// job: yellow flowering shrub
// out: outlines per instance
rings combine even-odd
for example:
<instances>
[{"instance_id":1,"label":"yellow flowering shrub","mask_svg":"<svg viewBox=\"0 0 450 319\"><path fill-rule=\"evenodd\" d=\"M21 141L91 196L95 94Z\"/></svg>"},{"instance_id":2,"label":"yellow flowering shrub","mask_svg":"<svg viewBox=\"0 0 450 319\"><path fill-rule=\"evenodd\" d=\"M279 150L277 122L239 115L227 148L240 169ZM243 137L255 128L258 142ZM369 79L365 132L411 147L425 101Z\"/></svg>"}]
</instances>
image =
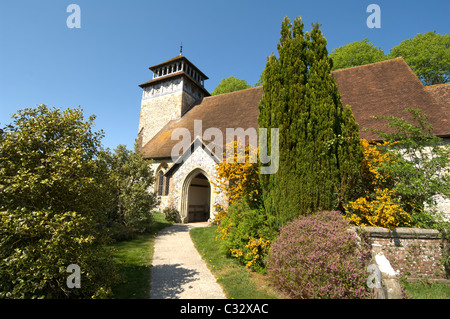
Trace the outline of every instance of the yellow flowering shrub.
<instances>
[{"instance_id":1,"label":"yellow flowering shrub","mask_svg":"<svg viewBox=\"0 0 450 319\"><path fill-rule=\"evenodd\" d=\"M411 218L409 214L405 212L395 198L395 193L393 190L376 188L373 196L362 197L345 205L346 217L358 226L366 226L385 227L391 229L398 227L411 227Z\"/></svg>"},{"instance_id":2,"label":"yellow flowering shrub","mask_svg":"<svg viewBox=\"0 0 450 319\"><path fill-rule=\"evenodd\" d=\"M215 239L219 241L219 248L228 256L236 259L242 264L254 271L261 272L265 272L265 259L269 251L271 240L276 237L276 232L273 227L270 227L265 211L261 208L251 208L248 202L242 200L231 204L221 218L216 230L217 234Z\"/></svg>"},{"instance_id":3,"label":"yellow flowering shrub","mask_svg":"<svg viewBox=\"0 0 450 319\"><path fill-rule=\"evenodd\" d=\"M377 188L386 187L390 177L389 172L385 171L380 171L379 168L386 162L392 162L394 161L392 157L385 149L392 144L388 142L376 143L373 141L368 141L365 139L361 139L361 144L363 149L364 157L363 161L361 163L361 170L363 181L364 187L366 190L366 192L373 192Z\"/></svg>"},{"instance_id":4,"label":"yellow flowering shrub","mask_svg":"<svg viewBox=\"0 0 450 319\"><path fill-rule=\"evenodd\" d=\"M263 258L267 253L270 246L270 241L263 238L259 238L257 239L247 235L248 241L244 248L230 248L231 256L240 259L241 261L246 267L251 268L256 265L261 263Z\"/></svg>"},{"instance_id":5,"label":"yellow flowering shrub","mask_svg":"<svg viewBox=\"0 0 450 319\"><path fill-rule=\"evenodd\" d=\"M232 204L243 198L251 202L257 202L260 200L261 192L259 180L258 165L256 161L252 162L251 159L256 158L255 153L259 151L247 146L244 149L241 144L234 140L232 147L234 147L234 154L232 162L227 162L225 155L222 162L216 164L217 178L211 182L214 186L218 187L227 197L230 204ZM238 149L240 152L243 148L245 151L245 163L238 163Z\"/></svg>"},{"instance_id":6,"label":"yellow flowering shrub","mask_svg":"<svg viewBox=\"0 0 450 319\"><path fill-rule=\"evenodd\" d=\"M227 162L225 155L222 162L216 164L217 178L211 183L227 196L231 211L227 208L217 206L218 214L216 215L215 222L218 226L216 230L216 240L220 240L223 250L230 256L236 258L243 264L252 269L258 271L264 268L263 259L267 253L270 241L256 234L264 229L265 217L264 211L257 209L259 208L261 192L259 180L258 163L252 159L256 158L255 153L258 149L255 150L248 146L244 147L239 142L235 141L227 146L234 148L233 161ZM245 150L245 163L238 163L238 151Z\"/></svg>"},{"instance_id":7,"label":"yellow flowering shrub","mask_svg":"<svg viewBox=\"0 0 450 319\"><path fill-rule=\"evenodd\" d=\"M230 234L230 228L234 225L231 221L230 223L221 223L217 224L219 225L216 231L219 234L217 235L216 236L216 240L223 240L227 238ZM225 213L221 218L225 219L226 217ZM221 211L224 212L226 211Z\"/></svg>"},{"instance_id":8,"label":"yellow flowering shrub","mask_svg":"<svg viewBox=\"0 0 450 319\"><path fill-rule=\"evenodd\" d=\"M247 244L248 245L245 245L246 250L245 259L247 261L246 266L247 267L251 268L254 264L257 264L261 262L262 258L267 252L267 248L270 247L270 241L263 238L259 238L257 239L247 235L247 236L249 240Z\"/></svg>"},{"instance_id":9,"label":"yellow flowering shrub","mask_svg":"<svg viewBox=\"0 0 450 319\"><path fill-rule=\"evenodd\" d=\"M361 139L361 144L363 148L364 158L361 164L361 170L365 192L365 196L359 198L344 205L345 215L347 219L360 226L364 226L385 227L391 229L398 227L411 227L412 222L411 217L402 207L395 191L390 188L392 181L389 171L380 169L385 162L394 163L393 157L385 149L393 144L388 142L378 143Z\"/></svg>"}]
</instances>

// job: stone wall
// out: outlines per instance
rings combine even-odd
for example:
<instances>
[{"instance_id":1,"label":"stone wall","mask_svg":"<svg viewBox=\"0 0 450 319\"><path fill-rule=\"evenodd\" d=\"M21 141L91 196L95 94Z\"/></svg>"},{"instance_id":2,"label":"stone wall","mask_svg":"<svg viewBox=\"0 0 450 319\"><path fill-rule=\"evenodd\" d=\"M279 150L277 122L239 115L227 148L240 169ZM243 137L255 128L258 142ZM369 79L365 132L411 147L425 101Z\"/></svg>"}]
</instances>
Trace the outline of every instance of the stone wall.
<instances>
[{"instance_id":1,"label":"stone wall","mask_svg":"<svg viewBox=\"0 0 450 319\"><path fill-rule=\"evenodd\" d=\"M425 278L434 279L447 279L446 269L443 260L443 253L449 249L448 242L442 240L439 231L431 229L409 228L400 228L390 231L386 228L376 227L360 227L364 237L368 243L372 244L373 250L381 251L389 261L392 267L399 276L404 276L409 279Z\"/></svg>"},{"instance_id":2,"label":"stone wall","mask_svg":"<svg viewBox=\"0 0 450 319\"><path fill-rule=\"evenodd\" d=\"M181 117L181 108L183 96L183 90L175 93L156 97L152 99L142 99L141 110L139 125L139 131L142 136L142 145L144 145L171 120L176 117Z\"/></svg>"},{"instance_id":3,"label":"stone wall","mask_svg":"<svg viewBox=\"0 0 450 319\"><path fill-rule=\"evenodd\" d=\"M188 179L195 172L203 172L210 182L217 178L216 163L212 157L200 146L195 148L191 155L185 159L185 161L176 169L171 177L170 199L170 205L179 211L183 220L186 218L186 213L182 206L182 196L187 196L185 187L187 186ZM226 201L225 195L221 191L221 190L213 185L211 185L210 217L212 220L215 216L215 205L223 205Z\"/></svg>"},{"instance_id":4,"label":"stone wall","mask_svg":"<svg viewBox=\"0 0 450 319\"><path fill-rule=\"evenodd\" d=\"M142 140L141 142L143 146L166 125L170 121L181 117L188 108L198 99L202 97L199 90L194 87L189 81L183 80L183 78L176 78L174 79L168 79L160 83L144 88L142 98L139 125L139 131Z\"/></svg>"}]
</instances>

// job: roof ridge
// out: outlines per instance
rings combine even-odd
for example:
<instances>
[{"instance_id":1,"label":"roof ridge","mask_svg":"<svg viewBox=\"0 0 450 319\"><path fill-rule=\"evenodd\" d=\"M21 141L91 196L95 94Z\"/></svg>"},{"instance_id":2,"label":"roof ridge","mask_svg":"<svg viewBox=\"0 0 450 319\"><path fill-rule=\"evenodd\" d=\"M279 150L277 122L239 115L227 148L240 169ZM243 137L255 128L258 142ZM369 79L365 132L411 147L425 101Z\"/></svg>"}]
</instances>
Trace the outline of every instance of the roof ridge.
<instances>
[{"instance_id":1,"label":"roof ridge","mask_svg":"<svg viewBox=\"0 0 450 319\"><path fill-rule=\"evenodd\" d=\"M401 57L397 57L395 58L389 59L372 63L356 66L351 67L347 68L344 68L332 71L331 73L332 73L349 70L352 69L367 67L374 65L390 62L392 62L396 60L405 60Z\"/></svg>"},{"instance_id":2,"label":"roof ridge","mask_svg":"<svg viewBox=\"0 0 450 319\"><path fill-rule=\"evenodd\" d=\"M220 96L235 94L241 92L255 89L262 88L262 86L258 86L256 87L252 87L244 89L234 91L225 93L217 94L218 95L213 95L203 98L206 99L213 99Z\"/></svg>"},{"instance_id":3,"label":"roof ridge","mask_svg":"<svg viewBox=\"0 0 450 319\"><path fill-rule=\"evenodd\" d=\"M432 89L438 87L450 86L450 82L446 83L442 83L431 85L425 86L425 89Z\"/></svg>"}]
</instances>

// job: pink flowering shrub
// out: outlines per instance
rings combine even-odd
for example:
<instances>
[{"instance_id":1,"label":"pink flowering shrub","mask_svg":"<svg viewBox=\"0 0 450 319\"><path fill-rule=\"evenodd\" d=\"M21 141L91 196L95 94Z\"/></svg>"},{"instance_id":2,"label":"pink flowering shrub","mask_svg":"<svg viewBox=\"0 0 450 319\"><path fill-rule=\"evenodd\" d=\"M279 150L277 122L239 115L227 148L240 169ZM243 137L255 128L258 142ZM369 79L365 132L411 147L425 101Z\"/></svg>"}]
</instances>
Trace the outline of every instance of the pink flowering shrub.
<instances>
[{"instance_id":1,"label":"pink flowering shrub","mask_svg":"<svg viewBox=\"0 0 450 319\"><path fill-rule=\"evenodd\" d=\"M368 275L365 270L364 263L370 256L370 250L364 245L357 245L356 234L349 231L349 222L344 219L340 212L332 211L330 212L321 212L306 216L302 216L292 221L280 229L280 235L272 245L267 261L267 270L269 275L278 287L294 298L368 298L371 294L367 287L366 282Z\"/></svg>"}]
</instances>

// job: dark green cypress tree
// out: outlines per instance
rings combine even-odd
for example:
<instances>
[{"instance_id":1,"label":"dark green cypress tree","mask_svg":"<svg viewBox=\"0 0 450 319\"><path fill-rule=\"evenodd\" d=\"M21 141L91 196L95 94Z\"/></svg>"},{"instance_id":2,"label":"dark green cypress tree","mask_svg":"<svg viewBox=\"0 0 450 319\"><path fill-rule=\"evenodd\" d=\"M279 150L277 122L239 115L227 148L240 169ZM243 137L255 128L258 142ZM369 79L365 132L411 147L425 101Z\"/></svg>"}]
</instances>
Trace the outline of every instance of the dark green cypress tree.
<instances>
[{"instance_id":1,"label":"dark green cypress tree","mask_svg":"<svg viewBox=\"0 0 450 319\"><path fill-rule=\"evenodd\" d=\"M260 110L258 121L261 128L279 128L279 170L276 174L261 175L264 204L268 213L276 217L279 224L283 224L297 216L320 210L338 209L342 203L350 198L359 180L362 151L359 141L358 127L349 108L343 109L337 85L331 74L331 60L328 56L325 39L316 23L310 32L303 32L304 26L300 18L296 18L292 26L289 18L285 18L282 23L280 43L277 45L279 58L272 54L268 59L263 75L264 94L259 106Z\"/></svg>"}]
</instances>

